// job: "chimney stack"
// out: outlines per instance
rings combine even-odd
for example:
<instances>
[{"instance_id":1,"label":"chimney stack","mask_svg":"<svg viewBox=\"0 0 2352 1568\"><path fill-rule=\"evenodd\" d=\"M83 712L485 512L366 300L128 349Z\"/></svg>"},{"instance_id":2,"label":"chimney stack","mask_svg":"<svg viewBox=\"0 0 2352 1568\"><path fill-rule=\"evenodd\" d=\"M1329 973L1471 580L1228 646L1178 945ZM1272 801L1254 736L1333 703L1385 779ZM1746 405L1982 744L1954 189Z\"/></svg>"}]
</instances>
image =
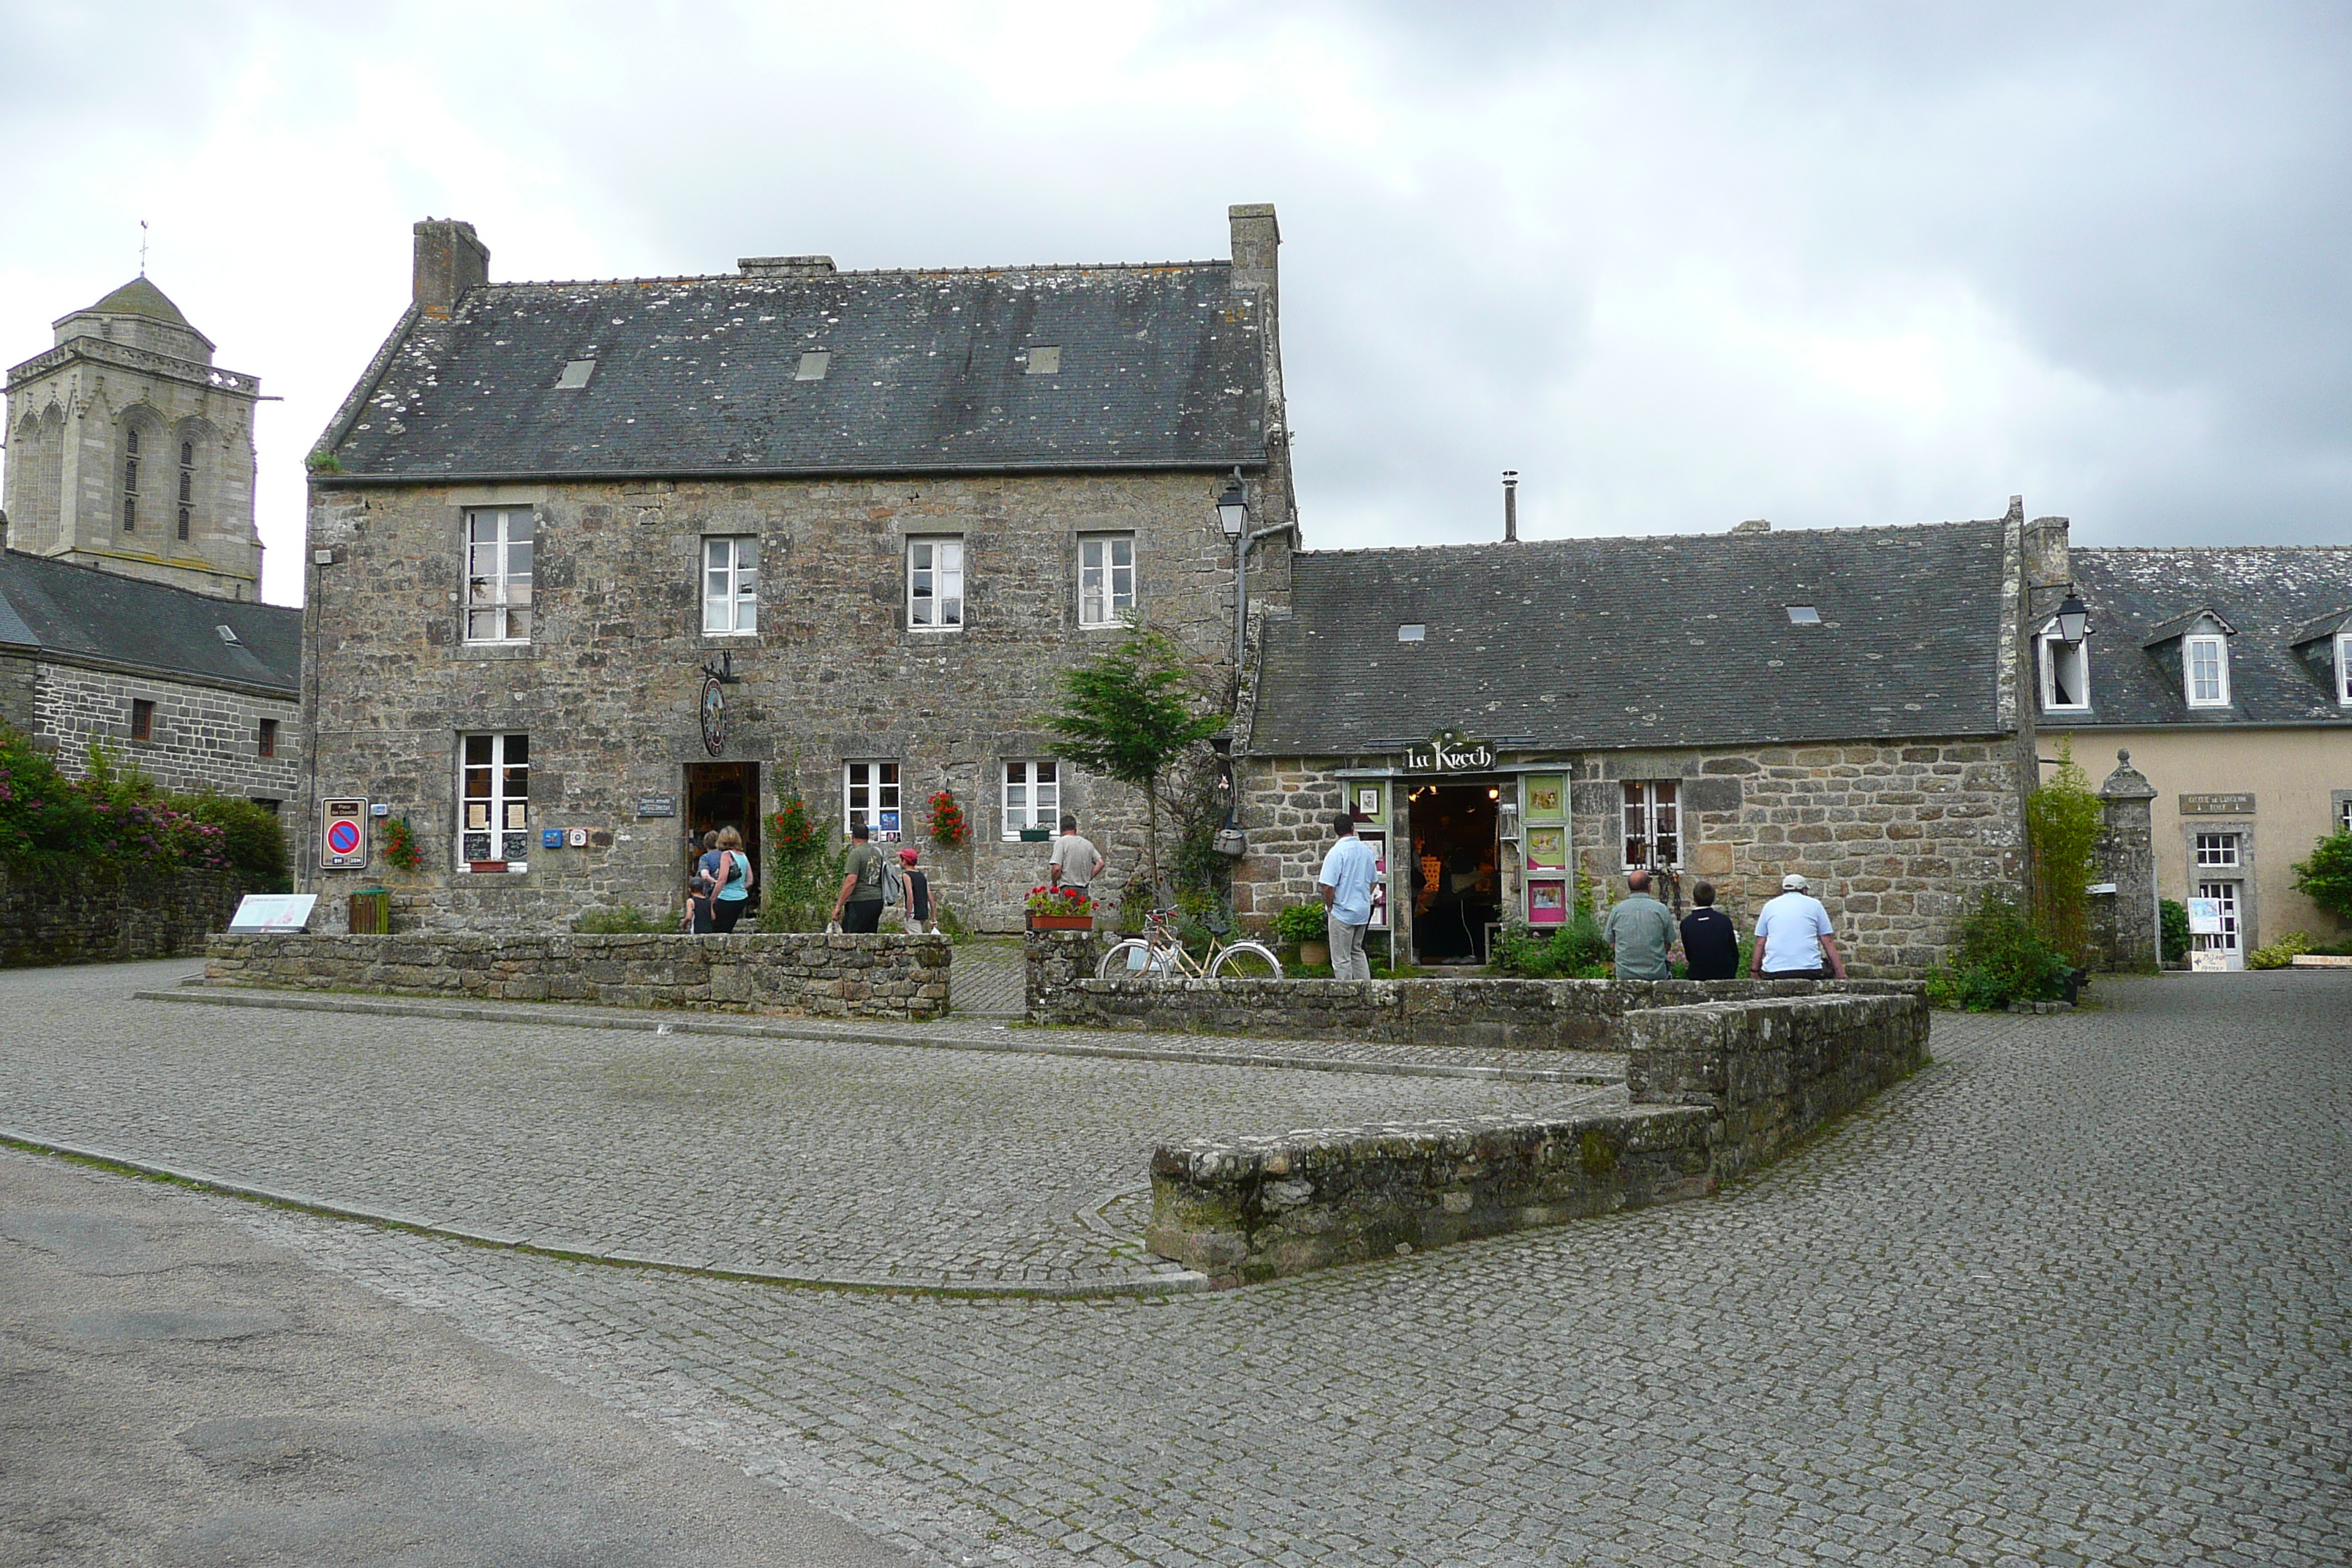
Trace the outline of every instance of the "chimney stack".
<instances>
[{"instance_id":1,"label":"chimney stack","mask_svg":"<svg viewBox=\"0 0 2352 1568\"><path fill-rule=\"evenodd\" d=\"M1272 293L1277 286L1279 234L1275 207L1272 204L1240 204L1229 205L1229 229L1234 288L1262 288Z\"/></svg>"},{"instance_id":2,"label":"chimney stack","mask_svg":"<svg viewBox=\"0 0 2352 1568\"><path fill-rule=\"evenodd\" d=\"M1516 495L1518 479L1517 470L1505 470L1502 476L1504 500L1504 539L1506 542L1516 542L1518 539Z\"/></svg>"},{"instance_id":3,"label":"chimney stack","mask_svg":"<svg viewBox=\"0 0 2352 1568\"><path fill-rule=\"evenodd\" d=\"M737 262L740 274L745 277L827 276L835 274L837 269L833 257L822 255L740 258Z\"/></svg>"},{"instance_id":4,"label":"chimney stack","mask_svg":"<svg viewBox=\"0 0 2352 1568\"><path fill-rule=\"evenodd\" d=\"M487 283L488 253L469 222L430 218L415 224L412 282L414 306L427 316L446 319L468 289Z\"/></svg>"}]
</instances>

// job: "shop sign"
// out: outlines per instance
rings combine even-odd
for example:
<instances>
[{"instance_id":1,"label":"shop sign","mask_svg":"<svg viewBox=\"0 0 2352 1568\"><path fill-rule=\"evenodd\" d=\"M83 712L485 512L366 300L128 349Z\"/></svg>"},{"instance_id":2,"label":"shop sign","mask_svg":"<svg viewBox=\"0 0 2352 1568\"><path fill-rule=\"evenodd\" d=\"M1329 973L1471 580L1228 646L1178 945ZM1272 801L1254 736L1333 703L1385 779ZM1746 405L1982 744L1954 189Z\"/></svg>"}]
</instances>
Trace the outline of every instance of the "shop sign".
<instances>
[{"instance_id":1,"label":"shop sign","mask_svg":"<svg viewBox=\"0 0 2352 1568\"><path fill-rule=\"evenodd\" d=\"M1457 731L1444 731L1425 745L1406 748L1404 768L1409 773L1463 773L1492 771L1496 763L1496 753L1485 742L1468 739Z\"/></svg>"},{"instance_id":2,"label":"shop sign","mask_svg":"<svg viewBox=\"0 0 2352 1568\"><path fill-rule=\"evenodd\" d=\"M639 797L636 805L636 815L638 818L675 817L677 810L676 797L667 795Z\"/></svg>"},{"instance_id":3,"label":"shop sign","mask_svg":"<svg viewBox=\"0 0 2352 1568\"><path fill-rule=\"evenodd\" d=\"M721 679L718 675L707 676L702 688L699 705L699 713L702 740L708 752L714 757L722 753L725 739L725 705Z\"/></svg>"},{"instance_id":4,"label":"shop sign","mask_svg":"<svg viewBox=\"0 0 2352 1568\"><path fill-rule=\"evenodd\" d=\"M2250 816L2255 813L2255 795L2251 793L2181 795L2179 798L2179 813L2182 816Z\"/></svg>"}]
</instances>

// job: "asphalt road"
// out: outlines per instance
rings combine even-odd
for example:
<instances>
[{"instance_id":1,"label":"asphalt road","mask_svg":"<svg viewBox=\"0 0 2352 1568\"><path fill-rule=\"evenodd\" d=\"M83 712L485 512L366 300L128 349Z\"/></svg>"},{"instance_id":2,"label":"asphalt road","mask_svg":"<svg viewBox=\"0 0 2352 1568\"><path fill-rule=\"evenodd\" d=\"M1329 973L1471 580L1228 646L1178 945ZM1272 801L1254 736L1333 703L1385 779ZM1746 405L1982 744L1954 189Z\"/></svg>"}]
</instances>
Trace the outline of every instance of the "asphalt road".
<instances>
[{"instance_id":1,"label":"asphalt road","mask_svg":"<svg viewBox=\"0 0 2352 1568\"><path fill-rule=\"evenodd\" d=\"M174 1190L0 1152L0 1564L364 1565L512 1564L520 1568L742 1564L905 1567L907 1557L722 1458L684 1447L667 1428L625 1415L462 1335L445 1321L341 1282Z\"/></svg>"}]
</instances>

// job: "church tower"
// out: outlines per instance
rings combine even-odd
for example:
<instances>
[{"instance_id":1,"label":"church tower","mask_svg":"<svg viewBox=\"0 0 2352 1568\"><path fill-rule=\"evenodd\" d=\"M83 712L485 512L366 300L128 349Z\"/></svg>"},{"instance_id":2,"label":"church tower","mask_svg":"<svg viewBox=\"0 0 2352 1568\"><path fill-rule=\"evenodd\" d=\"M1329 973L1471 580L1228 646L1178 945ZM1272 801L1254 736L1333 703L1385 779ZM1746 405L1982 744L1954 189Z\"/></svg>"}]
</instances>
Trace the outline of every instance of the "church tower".
<instances>
[{"instance_id":1,"label":"church tower","mask_svg":"<svg viewBox=\"0 0 2352 1568\"><path fill-rule=\"evenodd\" d=\"M143 274L91 305L54 321L55 347L9 369L5 387L7 445L4 509L8 547L236 600L258 599L262 551L254 522L256 459L251 429L258 379L213 366L213 345Z\"/></svg>"}]
</instances>

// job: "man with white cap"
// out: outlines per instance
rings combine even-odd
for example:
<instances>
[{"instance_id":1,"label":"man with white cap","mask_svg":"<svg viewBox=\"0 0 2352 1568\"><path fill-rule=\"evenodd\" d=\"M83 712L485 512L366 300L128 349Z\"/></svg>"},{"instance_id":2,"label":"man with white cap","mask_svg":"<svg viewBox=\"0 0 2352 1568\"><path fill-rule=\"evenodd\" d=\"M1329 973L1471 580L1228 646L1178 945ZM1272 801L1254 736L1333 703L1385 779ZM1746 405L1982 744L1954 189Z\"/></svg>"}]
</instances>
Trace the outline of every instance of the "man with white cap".
<instances>
[{"instance_id":1,"label":"man with white cap","mask_svg":"<svg viewBox=\"0 0 2352 1568\"><path fill-rule=\"evenodd\" d=\"M1765 979L1845 979L1846 970L1823 905L1810 895L1806 877L1792 871L1782 878L1782 893L1764 905L1758 917L1751 973Z\"/></svg>"}]
</instances>

